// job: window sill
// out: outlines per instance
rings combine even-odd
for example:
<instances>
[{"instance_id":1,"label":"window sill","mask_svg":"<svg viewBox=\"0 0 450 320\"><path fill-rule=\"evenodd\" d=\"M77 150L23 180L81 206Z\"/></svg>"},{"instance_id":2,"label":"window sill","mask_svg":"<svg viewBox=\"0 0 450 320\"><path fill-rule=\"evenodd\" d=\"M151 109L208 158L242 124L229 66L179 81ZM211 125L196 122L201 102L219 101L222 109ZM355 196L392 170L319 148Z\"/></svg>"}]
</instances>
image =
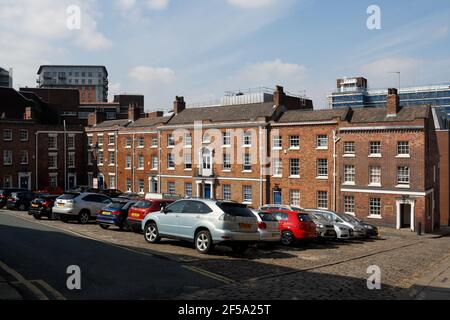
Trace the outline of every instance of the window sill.
<instances>
[{"instance_id":1,"label":"window sill","mask_svg":"<svg viewBox=\"0 0 450 320\"><path fill-rule=\"evenodd\" d=\"M345 214L356 217L356 214L353 212L345 212Z\"/></svg>"},{"instance_id":2,"label":"window sill","mask_svg":"<svg viewBox=\"0 0 450 320\"><path fill-rule=\"evenodd\" d=\"M151 146L152 149L157 149L159 147L157 146Z\"/></svg>"},{"instance_id":3,"label":"window sill","mask_svg":"<svg viewBox=\"0 0 450 320\"><path fill-rule=\"evenodd\" d=\"M153 171L157 171L159 169L157 168L152 168L149 170Z\"/></svg>"},{"instance_id":4,"label":"window sill","mask_svg":"<svg viewBox=\"0 0 450 320\"><path fill-rule=\"evenodd\" d=\"M231 148L231 145L222 145L222 148Z\"/></svg>"},{"instance_id":5,"label":"window sill","mask_svg":"<svg viewBox=\"0 0 450 320\"><path fill-rule=\"evenodd\" d=\"M97 164L98 167L103 167L105 165L101 164Z\"/></svg>"},{"instance_id":6,"label":"window sill","mask_svg":"<svg viewBox=\"0 0 450 320\"><path fill-rule=\"evenodd\" d=\"M327 176L319 176L315 178L317 179L315 180L327 180L330 178Z\"/></svg>"},{"instance_id":7,"label":"window sill","mask_svg":"<svg viewBox=\"0 0 450 320\"><path fill-rule=\"evenodd\" d=\"M248 205L252 205L252 202L245 202L244 200L243 204Z\"/></svg>"},{"instance_id":8,"label":"window sill","mask_svg":"<svg viewBox=\"0 0 450 320\"><path fill-rule=\"evenodd\" d=\"M354 154L345 154L344 153L343 158L354 158L357 156Z\"/></svg>"},{"instance_id":9,"label":"window sill","mask_svg":"<svg viewBox=\"0 0 450 320\"><path fill-rule=\"evenodd\" d=\"M372 154L368 155L368 158L382 158L382 155L380 154Z\"/></svg>"},{"instance_id":10,"label":"window sill","mask_svg":"<svg viewBox=\"0 0 450 320\"><path fill-rule=\"evenodd\" d=\"M276 178L281 178L284 176L280 175L274 175L271 177ZM300 178L299 176L298 178Z\"/></svg>"},{"instance_id":11,"label":"window sill","mask_svg":"<svg viewBox=\"0 0 450 320\"><path fill-rule=\"evenodd\" d=\"M328 147L317 147L316 150L328 150Z\"/></svg>"},{"instance_id":12,"label":"window sill","mask_svg":"<svg viewBox=\"0 0 450 320\"><path fill-rule=\"evenodd\" d=\"M281 151L282 149L282 147L275 147L271 149L274 151Z\"/></svg>"},{"instance_id":13,"label":"window sill","mask_svg":"<svg viewBox=\"0 0 450 320\"><path fill-rule=\"evenodd\" d=\"M48 168L48 170L58 170L58 168Z\"/></svg>"},{"instance_id":14,"label":"window sill","mask_svg":"<svg viewBox=\"0 0 450 320\"><path fill-rule=\"evenodd\" d=\"M382 185L377 183L373 183L368 185L370 187L382 187Z\"/></svg>"},{"instance_id":15,"label":"window sill","mask_svg":"<svg viewBox=\"0 0 450 320\"><path fill-rule=\"evenodd\" d=\"M402 189L410 189L411 188L410 185L396 185L395 188Z\"/></svg>"},{"instance_id":16,"label":"window sill","mask_svg":"<svg viewBox=\"0 0 450 320\"><path fill-rule=\"evenodd\" d=\"M131 170L131 168L125 168L125 170Z\"/></svg>"},{"instance_id":17,"label":"window sill","mask_svg":"<svg viewBox=\"0 0 450 320\"><path fill-rule=\"evenodd\" d=\"M354 182L345 182L344 181L343 186L354 186L357 184Z\"/></svg>"},{"instance_id":18,"label":"window sill","mask_svg":"<svg viewBox=\"0 0 450 320\"><path fill-rule=\"evenodd\" d=\"M299 151L300 149L300 147L290 147L289 150L294 151Z\"/></svg>"},{"instance_id":19,"label":"window sill","mask_svg":"<svg viewBox=\"0 0 450 320\"><path fill-rule=\"evenodd\" d=\"M176 147L174 146L168 146L167 149L174 149Z\"/></svg>"},{"instance_id":20,"label":"window sill","mask_svg":"<svg viewBox=\"0 0 450 320\"><path fill-rule=\"evenodd\" d=\"M192 145L188 145L186 146L182 147L185 149L192 149Z\"/></svg>"},{"instance_id":21,"label":"window sill","mask_svg":"<svg viewBox=\"0 0 450 320\"><path fill-rule=\"evenodd\" d=\"M138 146L137 149L144 149L144 146Z\"/></svg>"},{"instance_id":22,"label":"window sill","mask_svg":"<svg viewBox=\"0 0 450 320\"><path fill-rule=\"evenodd\" d=\"M223 169L222 172L227 173L231 173L232 171L228 169Z\"/></svg>"},{"instance_id":23,"label":"window sill","mask_svg":"<svg viewBox=\"0 0 450 320\"><path fill-rule=\"evenodd\" d=\"M372 219L376 219L380 220L383 218L379 215L370 215L366 218Z\"/></svg>"},{"instance_id":24,"label":"window sill","mask_svg":"<svg viewBox=\"0 0 450 320\"><path fill-rule=\"evenodd\" d=\"M251 173L254 171L250 170L243 170L242 173Z\"/></svg>"},{"instance_id":25,"label":"window sill","mask_svg":"<svg viewBox=\"0 0 450 320\"><path fill-rule=\"evenodd\" d=\"M137 171L144 171L144 168L137 168Z\"/></svg>"},{"instance_id":26,"label":"window sill","mask_svg":"<svg viewBox=\"0 0 450 320\"><path fill-rule=\"evenodd\" d=\"M184 171L192 171L192 168L185 168Z\"/></svg>"},{"instance_id":27,"label":"window sill","mask_svg":"<svg viewBox=\"0 0 450 320\"><path fill-rule=\"evenodd\" d=\"M168 171L175 171L175 168L167 168Z\"/></svg>"},{"instance_id":28,"label":"window sill","mask_svg":"<svg viewBox=\"0 0 450 320\"><path fill-rule=\"evenodd\" d=\"M412 157L409 155L397 155L396 158L399 158L402 159L400 158L409 159Z\"/></svg>"},{"instance_id":29,"label":"window sill","mask_svg":"<svg viewBox=\"0 0 450 320\"><path fill-rule=\"evenodd\" d=\"M131 146L126 146L125 149L131 149Z\"/></svg>"},{"instance_id":30,"label":"window sill","mask_svg":"<svg viewBox=\"0 0 450 320\"><path fill-rule=\"evenodd\" d=\"M250 148L253 146L251 145L242 145L242 148Z\"/></svg>"},{"instance_id":31,"label":"window sill","mask_svg":"<svg viewBox=\"0 0 450 320\"><path fill-rule=\"evenodd\" d=\"M289 179L300 179L300 176L298 175L293 175L289 176Z\"/></svg>"}]
</instances>

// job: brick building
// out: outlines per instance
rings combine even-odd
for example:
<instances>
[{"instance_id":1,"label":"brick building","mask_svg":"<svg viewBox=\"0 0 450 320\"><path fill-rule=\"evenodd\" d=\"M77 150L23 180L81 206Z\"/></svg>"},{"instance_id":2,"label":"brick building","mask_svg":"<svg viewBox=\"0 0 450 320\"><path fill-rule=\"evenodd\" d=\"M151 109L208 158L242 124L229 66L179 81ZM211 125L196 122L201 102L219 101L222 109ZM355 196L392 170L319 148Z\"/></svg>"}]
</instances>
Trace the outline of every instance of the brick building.
<instances>
[{"instance_id":1,"label":"brick building","mask_svg":"<svg viewBox=\"0 0 450 320\"><path fill-rule=\"evenodd\" d=\"M0 187L19 187L31 190L38 190L50 187L71 188L84 179L79 173L84 171L84 126L64 125L60 124L59 119L53 115L51 107L47 105L37 97L31 94L22 94L12 89L0 89L1 112L0 125L0 153L1 157L0 172Z\"/></svg>"},{"instance_id":2,"label":"brick building","mask_svg":"<svg viewBox=\"0 0 450 320\"><path fill-rule=\"evenodd\" d=\"M103 121L106 117L104 112L98 111L90 115L89 122L90 126L85 129L87 136L87 148L88 152L87 167L88 185L94 186L94 179L98 180L98 187L103 188L117 189L141 193L157 193L159 188L159 177L158 173L159 161L159 142L156 127L163 124L171 117L164 117L162 112L147 113L143 118L140 109L130 104L127 115L127 119Z\"/></svg>"}]
</instances>

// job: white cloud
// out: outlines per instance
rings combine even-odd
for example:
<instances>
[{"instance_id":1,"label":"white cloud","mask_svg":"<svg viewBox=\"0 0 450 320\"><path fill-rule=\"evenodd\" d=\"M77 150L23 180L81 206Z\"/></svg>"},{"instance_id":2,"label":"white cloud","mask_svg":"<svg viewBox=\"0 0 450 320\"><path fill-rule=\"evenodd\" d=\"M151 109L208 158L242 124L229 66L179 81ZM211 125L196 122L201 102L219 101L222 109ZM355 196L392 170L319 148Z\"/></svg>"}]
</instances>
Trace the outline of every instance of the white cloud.
<instances>
[{"instance_id":1,"label":"white cloud","mask_svg":"<svg viewBox=\"0 0 450 320\"><path fill-rule=\"evenodd\" d=\"M377 60L363 66L360 69L364 77L368 78L372 84L379 86L389 82L398 86L398 78L391 72L401 72L401 76L404 80L409 79L409 81L415 78L424 62L423 60L407 57L390 57Z\"/></svg>"},{"instance_id":2,"label":"white cloud","mask_svg":"<svg viewBox=\"0 0 450 320\"><path fill-rule=\"evenodd\" d=\"M168 68L141 66L137 66L131 70L129 74L130 78L134 79L140 82L153 82L151 83L160 82L167 84L172 83L175 79L175 73L172 69Z\"/></svg>"},{"instance_id":3,"label":"white cloud","mask_svg":"<svg viewBox=\"0 0 450 320\"><path fill-rule=\"evenodd\" d=\"M273 0L228 0L228 3L235 6L245 8L259 8L268 6L273 4L277 1Z\"/></svg>"},{"instance_id":4,"label":"white cloud","mask_svg":"<svg viewBox=\"0 0 450 320\"><path fill-rule=\"evenodd\" d=\"M136 4L136 0L119 0L117 1L118 5L121 9L128 10L132 9Z\"/></svg>"},{"instance_id":5,"label":"white cloud","mask_svg":"<svg viewBox=\"0 0 450 320\"><path fill-rule=\"evenodd\" d=\"M147 0L147 6L152 10L163 10L167 8L169 4L170 0Z\"/></svg>"},{"instance_id":6,"label":"white cloud","mask_svg":"<svg viewBox=\"0 0 450 320\"><path fill-rule=\"evenodd\" d=\"M276 84L284 85L289 83L296 87L304 79L306 68L302 65L291 63L286 63L279 59L268 61L248 65L235 77L241 82L248 83L252 87L264 85L268 85L272 86Z\"/></svg>"}]
</instances>

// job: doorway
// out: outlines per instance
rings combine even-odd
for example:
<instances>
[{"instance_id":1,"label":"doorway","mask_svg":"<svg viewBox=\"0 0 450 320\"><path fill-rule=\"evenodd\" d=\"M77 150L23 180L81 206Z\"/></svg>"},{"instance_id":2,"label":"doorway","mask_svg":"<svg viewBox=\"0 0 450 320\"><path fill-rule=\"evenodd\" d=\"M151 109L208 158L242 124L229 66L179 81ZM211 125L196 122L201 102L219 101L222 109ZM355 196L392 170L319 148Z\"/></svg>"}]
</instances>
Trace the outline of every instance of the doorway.
<instances>
[{"instance_id":1,"label":"doorway","mask_svg":"<svg viewBox=\"0 0 450 320\"><path fill-rule=\"evenodd\" d=\"M273 204L277 204L278 205L282 204L282 195L281 190L274 190L273 193L273 202L274 200Z\"/></svg>"},{"instance_id":2,"label":"doorway","mask_svg":"<svg viewBox=\"0 0 450 320\"><path fill-rule=\"evenodd\" d=\"M400 228L411 228L411 204L400 204Z\"/></svg>"},{"instance_id":3,"label":"doorway","mask_svg":"<svg viewBox=\"0 0 450 320\"><path fill-rule=\"evenodd\" d=\"M27 173L19 173L19 188L22 189L27 190L31 190L31 174Z\"/></svg>"},{"instance_id":4,"label":"doorway","mask_svg":"<svg viewBox=\"0 0 450 320\"><path fill-rule=\"evenodd\" d=\"M211 185L209 184L205 184L204 187L204 198L209 199L211 198L211 194L212 190L211 189Z\"/></svg>"}]
</instances>

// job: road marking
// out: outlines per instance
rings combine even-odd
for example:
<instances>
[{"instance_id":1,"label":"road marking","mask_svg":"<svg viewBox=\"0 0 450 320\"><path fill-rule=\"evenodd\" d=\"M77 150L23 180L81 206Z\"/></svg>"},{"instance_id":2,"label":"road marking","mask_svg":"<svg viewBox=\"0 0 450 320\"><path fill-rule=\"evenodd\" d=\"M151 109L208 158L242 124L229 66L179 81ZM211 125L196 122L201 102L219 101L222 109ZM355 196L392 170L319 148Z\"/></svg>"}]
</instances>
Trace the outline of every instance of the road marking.
<instances>
[{"instance_id":1,"label":"road marking","mask_svg":"<svg viewBox=\"0 0 450 320\"><path fill-rule=\"evenodd\" d=\"M57 299L55 300L66 300L66 298L57 290L51 286L46 282L45 281L40 279L41 280L34 280L31 282L36 283L41 286L50 293Z\"/></svg>"},{"instance_id":2,"label":"road marking","mask_svg":"<svg viewBox=\"0 0 450 320\"><path fill-rule=\"evenodd\" d=\"M183 265L183 267L193 272L195 272L207 277L211 278L226 284L231 284L235 282L235 281L229 278L213 273L197 267L191 266Z\"/></svg>"},{"instance_id":3,"label":"road marking","mask_svg":"<svg viewBox=\"0 0 450 320\"><path fill-rule=\"evenodd\" d=\"M16 279L17 283L23 284L27 289L33 293L38 300L49 300L47 296L36 286L34 284L27 280L19 273L4 263L4 262L0 261L0 268L4 270L8 274Z\"/></svg>"}]
</instances>

